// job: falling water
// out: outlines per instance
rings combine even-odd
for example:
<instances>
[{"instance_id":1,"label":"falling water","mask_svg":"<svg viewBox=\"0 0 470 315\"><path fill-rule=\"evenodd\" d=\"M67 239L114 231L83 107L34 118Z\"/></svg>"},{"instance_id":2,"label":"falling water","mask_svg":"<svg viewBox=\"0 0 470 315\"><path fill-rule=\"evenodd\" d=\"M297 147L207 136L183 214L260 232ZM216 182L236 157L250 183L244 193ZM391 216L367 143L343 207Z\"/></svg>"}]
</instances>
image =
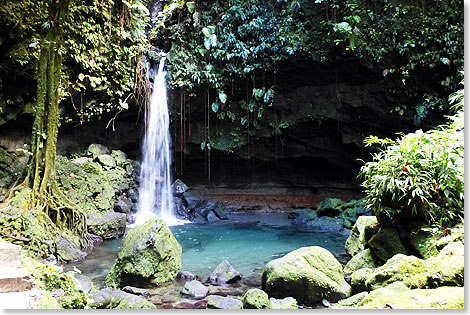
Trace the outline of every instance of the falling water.
<instances>
[{"instance_id":1,"label":"falling water","mask_svg":"<svg viewBox=\"0 0 470 315\"><path fill-rule=\"evenodd\" d=\"M137 205L137 213L134 225L141 225L151 218L158 217L162 219L169 225L179 224L179 222L174 213L175 209L171 187L171 176L170 171L171 167L170 152L169 117L167 102L167 94L165 82L166 71L164 70L165 60L164 55L160 60L158 72L155 78L150 103L150 107L147 117L147 127L142 147L143 159L141 166L140 177L139 195Z\"/></svg>"}]
</instances>

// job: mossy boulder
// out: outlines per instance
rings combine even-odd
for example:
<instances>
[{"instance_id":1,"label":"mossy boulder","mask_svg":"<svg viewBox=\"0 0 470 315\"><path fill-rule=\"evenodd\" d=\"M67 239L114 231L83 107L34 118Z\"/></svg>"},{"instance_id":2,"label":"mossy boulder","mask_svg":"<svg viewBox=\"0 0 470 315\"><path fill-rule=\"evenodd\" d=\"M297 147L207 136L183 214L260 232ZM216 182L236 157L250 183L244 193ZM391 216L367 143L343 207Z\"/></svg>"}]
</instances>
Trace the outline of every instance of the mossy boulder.
<instances>
[{"instance_id":1,"label":"mossy boulder","mask_svg":"<svg viewBox=\"0 0 470 315\"><path fill-rule=\"evenodd\" d=\"M88 153L94 158L101 154L109 154L109 150L106 146L99 144L90 144L88 148Z\"/></svg>"},{"instance_id":2,"label":"mossy boulder","mask_svg":"<svg viewBox=\"0 0 470 315\"><path fill-rule=\"evenodd\" d=\"M141 226L131 229L125 237L122 250L120 252L106 279L107 284L113 286L119 286L121 283L132 282L138 279L147 281L155 284L159 284L174 278L181 267L181 257L182 251L181 247L163 220L158 218L154 218L147 221Z\"/></svg>"},{"instance_id":3,"label":"mossy boulder","mask_svg":"<svg viewBox=\"0 0 470 315\"><path fill-rule=\"evenodd\" d=\"M127 156L123 151L119 150L112 150L111 153L111 157L113 157L115 161L117 166L122 166L126 164L127 160Z\"/></svg>"},{"instance_id":4,"label":"mossy boulder","mask_svg":"<svg viewBox=\"0 0 470 315\"><path fill-rule=\"evenodd\" d=\"M409 242L411 247L422 257L426 259L437 255L438 251L436 247L436 243L437 239L431 232L420 229L415 230L410 233Z\"/></svg>"},{"instance_id":5,"label":"mossy boulder","mask_svg":"<svg viewBox=\"0 0 470 315\"><path fill-rule=\"evenodd\" d=\"M334 217L340 215L342 212L342 208L343 202L338 198L326 198L318 204L317 209L318 214L321 216L327 216Z\"/></svg>"},{"instance_id":6,"label":"mossy boulder","mask_svg":"<svg viewBox=\"0 0 470 315\"><path fill-rule=\"evenodd\" d=\"M377 232L371 238L368 242L368 244L376 256L383 262L385 262L389 259L395 255L400 253L406 255L407 253L406 249L400 239L397 229L391 228L380 227Z\"/></svg>"},{"instance_id":7,"label":"mossy boulder","mask_svg":"<svg viewBox=\"0 0 470 315\"><path fill-rule=\"evenodd\" d=\"M408 256L401 254L396 254L383 265L383 266L376 268L372 275L367 280L365 284L369 291L374 290L378 288L387 286L387 285L400 280L405 285L410 288L419 288L424 286L426 282L427 262L414 256Z\"/></svg>"},{"instance_id":8,"label":"mossy boulder","mask_svg":"<svg viewBox=\"0 0 470 315\"><path fill-rule=\"evenodd\" d=\"M351 285L353 292L357 293L358 292L366 291L367 289L366 285L366 281L371 277L374 271L373 269L369 268L362 268L352 273L351 278Z\"/></svg>"},{"instance_id":9,"label":"mossy boulder","mask_svg":"<svg viewBox=\"0 0 470 315\"><path fill-rule=\"evenodd\" d=\"M271 298L269 299L270 307L268 308L275 310L281 310L298 309L298 304L295 298L291 297L285 297L287 298L279 299Z\"/></svg>"},{"instance_id":10,"label":"mossy boulder","mask_svg":"<svg viewBox=\"0 0 470 315\"><path fill-rule=\"evenodd\" d=\"M428 266L428 278L426 283L429 287L452 286L464 286L464 245L462 242L458 241L449 244L442 249L437 256L435 256L427 260Z\"/></svg>"},{"instance_id":11,"label":"mossy boulder","mask_svg":"<svg viewBox=\"0 0 470 315\"><path fill-rule=\"evenodd\" d=\"M103 165L107 167L112 168L116 167L116 161L111 155L105 154L101 154L97 156L99 162Z\"/></svg>"},{"instance_id":12,"label":"mossy boulder","mask_svg":"<svg viewBox=\"0 0 470 315\"><path fill-rule=\"evenodd\" d=\"M88 296L89 300L89 307L96 309L156 309L155 305L143 298L136 295L124 292L120 290L114 290L110 288L105 288L99 291L90 293Z\"/></svg>"},{"instance_id":13,"label":"mossy boulder","mask_svg":"<svg viewBox=\"0 0 470 315\"><path fill-rule=\"evenodd\" d=\"M352 229L350 235L346 241L345 246L346 251L349 255L353 256L365 249L367 242L365 235L365 231L366 227L378 224L377 220L375 216L360 216L357 220Z\"/></svg>"},{"instance_id":14,"label":"mossy boulder","mask_svg":"<svg viewBox=\"0 0 470 315\"><path fill-rule=\"evenodd\" d=\"M100 236L104 239L109 239L116 238L123 235L125 231L126 225L126 214L122 213L114 212L109 212L105 213L92 213L88 214L87 225L89 233L94 234Z\"/></svg>"},{"instance_id":15,"label":"mossy boulder","mask_svg":"<svg viewBox=\"0 0 470 315\"><path fill-rule=\"evenodd\" d=\"M356 294L348 298L338 301L338 303L334 306L331 308L335 309L339 309L346 308L350 307L353 308L363 300L368 294L369 293L364 291Z\"/></svg>"},{"instance_id":16,"label":"mossy boulder","mask_svg":"<svg viewBox=\"0 0 470 315\"><path fill-rule=\"evenodd\" d=\"M242 299L243 307L245 309L265 309L270 308L270 304L269 297L267 293L259 289L253 288L254 289L249 289L245 294Z\"/></svg>"},{"instance_id":17,"label":"mossy boulder","mask_svg":"<svg viewBox=\"0 0 470 315\"><path fill-rule=\"evenodd\" d=\"M356 271L362 268L375 268L375 263L371 250L368 248L358 253L358 254L352 257L350 261L345 265L344 270L344 274L346 275L350 275Z\"/></svg>"},{"instance_id":18,"label":"mossy boulder","mask_svg":"<svg viewBox=\"0 0 470 315\"><path fill-rule=\"evenodd\" d=\"M276 298L293 297L300 303L308 305L312 305L324 299L331 301L336 301L350 295L350 286L344 281L342 266L328 250L317 246L304 247L289 253L281 258L271 261L264 267L262 275L262 288L268 295Z\"/></svg>"},{"instance_id":19,"label":"mossy boulder","mask_svg":"<svg viewBox=\"0 0 470 315\"><path fill-rule=\"evenodd\" d=\"M381 309L385 308L400 309L464 309L464 287L441 287L434 289L416 289L410 290L403 284L396 282L386 287L375 290L369 293L357 306L362 309Z\"/></svg>"}]
</instances>

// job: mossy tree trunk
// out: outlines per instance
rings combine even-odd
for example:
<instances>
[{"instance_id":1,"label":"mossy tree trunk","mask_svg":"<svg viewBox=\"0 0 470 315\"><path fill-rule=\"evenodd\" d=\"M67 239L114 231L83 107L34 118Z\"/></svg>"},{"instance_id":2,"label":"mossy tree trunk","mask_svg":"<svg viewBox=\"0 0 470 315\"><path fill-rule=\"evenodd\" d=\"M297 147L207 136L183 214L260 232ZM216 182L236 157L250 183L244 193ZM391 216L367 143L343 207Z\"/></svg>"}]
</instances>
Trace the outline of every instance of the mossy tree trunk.
<instances>
[{"instance_id":1,"label":"mossy tree trunk","mask_svg":"<svg viewBox=\"0 0 470 315\"><path fill-rule=\"evenodd\" d=\"M68 8L75 0L49 0L49 21L44 24L41 45L41 51L37 73L37 100L34 111L35 119L33 125L31 146L32 154L28 164L26 177L24 182L31 190L31 208L45 215L45 219L52 221L60 230L69 230L79 235L86 245L86 216L76 205L72 204L59 188L55 176L55 164L59 117L59 91L62 63L61 49L62 43L62 25L66 22Z\"/></svg>"}]
</instances>

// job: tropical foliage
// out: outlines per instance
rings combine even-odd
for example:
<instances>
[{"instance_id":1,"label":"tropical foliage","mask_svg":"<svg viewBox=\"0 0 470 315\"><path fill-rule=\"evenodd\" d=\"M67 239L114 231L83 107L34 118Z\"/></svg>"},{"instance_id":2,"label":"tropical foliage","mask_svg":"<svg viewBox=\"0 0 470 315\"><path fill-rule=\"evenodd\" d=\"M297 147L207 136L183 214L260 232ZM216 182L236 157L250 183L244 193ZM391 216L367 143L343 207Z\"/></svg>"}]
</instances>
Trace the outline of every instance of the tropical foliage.
<instances>
[{"instance_id":1,"label":"tropical foliage","mask_svg":"<svg viewBox=\"0 0 470 315\"><path fill-rule=\"evenodd\" d=\"M413 215L426 217L430 223L436 223L442 226L450 226L463 219L464 211L464 134L463 89L451 96L454 107L460 110L456 115L450 117L450 123L437 129L426 132L419 130L401 137L397 140L381 139L370 137L366 140L366 145L379 144L386 147L379 153L375 154L372 161L364 164L359 175L364 178L363 186L367 195L367 199L370 205L378 215L382 214L394 221Z\"/></svg>"}]
</instances>

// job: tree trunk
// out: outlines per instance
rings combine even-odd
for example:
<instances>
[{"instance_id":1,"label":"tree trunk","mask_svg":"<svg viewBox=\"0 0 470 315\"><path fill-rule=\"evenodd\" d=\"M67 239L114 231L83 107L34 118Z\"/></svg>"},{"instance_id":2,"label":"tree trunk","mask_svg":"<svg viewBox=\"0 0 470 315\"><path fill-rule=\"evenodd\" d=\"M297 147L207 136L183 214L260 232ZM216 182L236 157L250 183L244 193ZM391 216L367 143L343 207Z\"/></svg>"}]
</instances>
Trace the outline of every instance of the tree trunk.
<instances>
[{"instance_id":1,"label":"tree trunk","mask_svg":"<svg viewBox=\"0 0 470 315\"><path fill-rule=\"evenodd\" d=\"M59 119L59 90L62 62L61 50L62 40L62 26L67 16L67 10L73 0L49 0L49 21L43 26L44 32L41 44L41 51L37 75L37 100L34 110L35 119L33 125L31 146L32 154L27 169L27 173L24 184L31 188L31 204L32 208L45 213L50 220L60 229L67 229L80 236L83 241L83 245L87 245L86 236L86 215L64 195L58 186L55 177L55 169L56 149Z\"/></svg>"}]
</instances>

